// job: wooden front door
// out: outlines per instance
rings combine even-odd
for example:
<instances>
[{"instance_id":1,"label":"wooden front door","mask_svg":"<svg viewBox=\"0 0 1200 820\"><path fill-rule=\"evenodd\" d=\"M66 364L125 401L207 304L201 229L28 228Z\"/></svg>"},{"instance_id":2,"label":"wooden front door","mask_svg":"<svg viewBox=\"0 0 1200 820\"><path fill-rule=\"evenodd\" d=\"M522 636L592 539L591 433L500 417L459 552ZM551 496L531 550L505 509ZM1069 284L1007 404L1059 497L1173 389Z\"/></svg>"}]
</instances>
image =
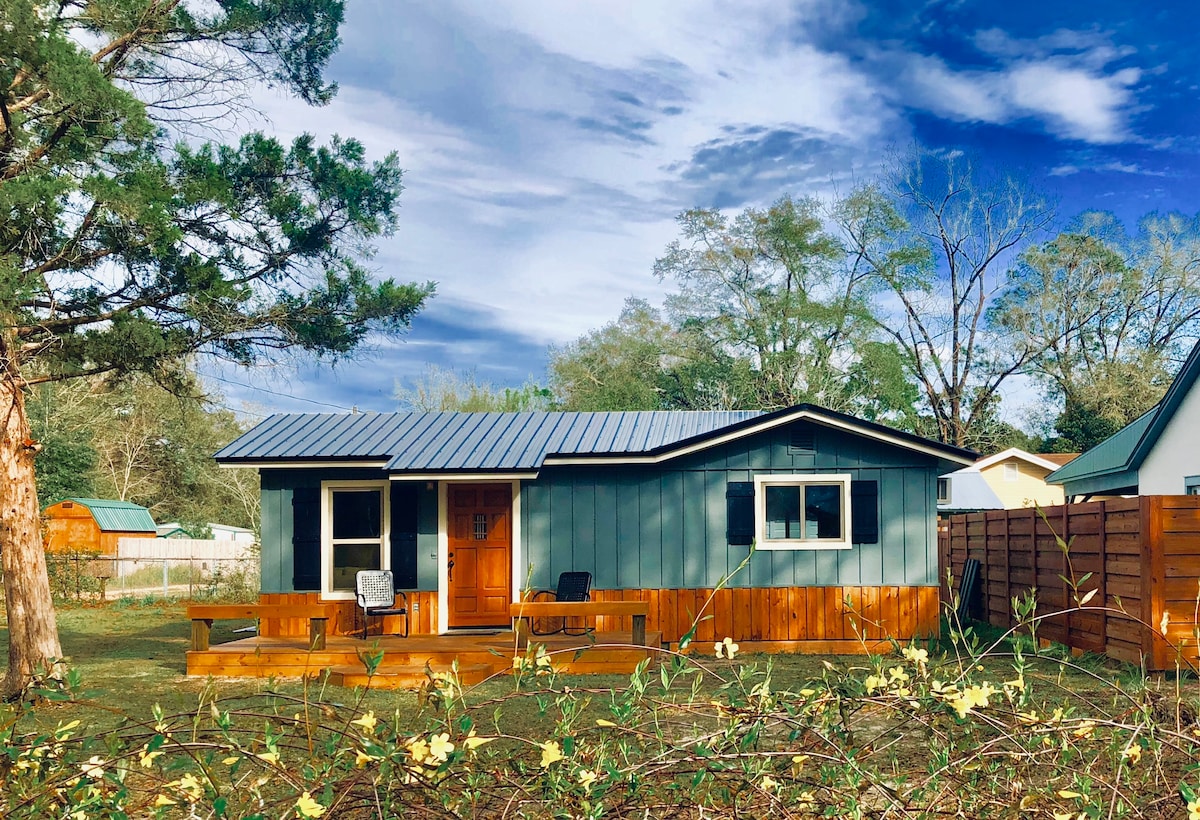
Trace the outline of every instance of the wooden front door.
<instances>
[{"instance_id":1,"label":"wooden front door","mask_svg":"<svg viewBox=\"0 0 1200 820\"><path fill-rule=\"evenodd\" d=\"M506 626L510 623L509 606L512 600L512 490L509 484L452 485L448 486L448 532L449 627Z\"/></svg>"}]
</instances>

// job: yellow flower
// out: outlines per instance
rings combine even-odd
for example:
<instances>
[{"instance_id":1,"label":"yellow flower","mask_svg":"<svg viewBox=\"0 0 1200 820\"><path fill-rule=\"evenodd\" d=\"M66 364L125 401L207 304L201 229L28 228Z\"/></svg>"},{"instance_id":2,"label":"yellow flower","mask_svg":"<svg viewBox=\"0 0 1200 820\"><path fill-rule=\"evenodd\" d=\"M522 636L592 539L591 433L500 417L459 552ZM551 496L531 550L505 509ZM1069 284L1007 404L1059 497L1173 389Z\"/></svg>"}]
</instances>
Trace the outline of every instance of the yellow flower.
<instances>
[{"instance_id":1,"label":"yellow flower","mask_svg":"<svg viewBox=\"0 0 1200 820\"><path fill-rule=\"evenodd\" d=\"M163 794L158 794L154 804L155 807L163 807L173 805L175 805L177 801Z\"/></svg>"},{"instance_id":2,"label":"yellow flower","mask_svg":"<svg viewBox=\"0 0 1200 820\"><path fill-rule=\"evenodd\" d=\"M1141 746L1131 742L1122 752L1122 758L1126 760L1131 766L1139 763L1142 752Z\"/></svg>"},{"instance_id":3,"label":"yellow flower","mask_svg":"<svg viewBox=\"0 0 1200 820\"><path fill-rule=\"evenodd\" d=\"M241 758L237 756L230 756L223 759L222 763L227 766L231 766L240 761Z\"/></svg>"},{"instance_id":4,"label":"yellow flower","mask_svg":"<svg viewBox=\"0 0 1200 820\"><path fill-rule=\"evenodd\" d=\"M1188 820L1200 820L1200 798L1195 799L1187 803L1188 816Z\"/></svg>"},{"instance_id":5,"label":"yellow flower","mask_svg":"<svg viewBox=\"0 0 1200 820\"><path fill-rule=\"evenodd\" d=\"M204 789L199 779L193 773L187 773L182 777L178 783L179 788L193 801L199 800L203 795Z\"/></svg>"},{"instance_id":6,"label":"yellow flower","mask_svg":"<svg viewBox=\"0 0 1200 820\"><path fill-rule=\"evenodd\" d=\"M93 756L85 763L81 765L82 773L90 778L100 778L104 775L104 770L103 766L104 762L103 758L97 756Z\"/></svg>"},{"instance_id":7,"label":"yellow flower","mask_svg":"<svg viewBox=\"0 0 1200 820\"><path fill-rule=\"evenodd\" d=\"M864 684L867 694L872 694L875 690L884 688L886 685L886 680L883 676L871 675L865 679Z\"/></svg>"},{"instance_id":8,"label":"yellow flower","mask_svg":"<svg viewBox=\"0 0 1200 820\"><path fill-rule=\"evenodd\" d=\"M585 789L590 787L597 779L597 772L587 769L581 769L578 774L578 781Z\"/></svg>"},{"instance_id":9,"label":"yellow flower","mask_svg":"<svg viewBox=\"0 0 1200 820\"><path fill-rule=\"evenodd\" d=\"M429 747L423 738L417 738L408 744L407 748L414 763L421 764L429 757Z\"/></svg>"},{"instance_id":10,"label":"yellow flower","mask_svg":"<svg viewBox=\"0 0 1200 820\"><path fill-rule=\"evenodd\" d=\"M901 666L895 666L888 671L892 682L896 682L903 683L908 681L910 677Z\"/></svg>"},{"instance_id":11,"label":"yellow flower","mask_svg":"<svg viewBox=\"0 0 1200 820\"><path fill-rule=\"evenodd\" d=\"M314 800L307 790L297 800L295 806L298 814L303 817L310 818L319 818L327 811L326 807Z\"/></svg>"},{"instance_id":12,"label":"yellow flower","mask_svg":"<svg viewBox=\"0 0 1200 820\"><path fill-rule=\"evenodd\" d=\"M928 660L928 650L911 646L902 650L903 657L919 666L925 665Z\"/></svg>"},{"instance_id":13,"label":"yellow flower","mask_svg":"<svg viewBox=\"0 0 1200 820\"><path fill-rule=\"evenodd\" d=\"M164 754L160 751L148 751L148 745L143 747L142 751L139 754L139 763L142 768L150 768L153 764L154 759Z\"/></svg>"},{"instance_id":14,"label":"yellow flower","mask_svg":"<svg viewBox=\"0 0 1200 820\"><path fill-rule=\"evenodd\" d=\"M1169 611L1164 611L1162 618L1160 622L1160 631L1162 635L1166 636L1168 632L1168 628L1171 621Z\"/></svg>"},{"instance_id":15,"label":"yellow flower","mask_svg":"<svg viewBox=\"0 0 1200 820\"><path fill-rule=\"evenodd\" d=\"M1078 727L1072 733L1075 737L1082 738L1087 738L1092 736L1096 725L1095 721L1089 720L1084 720L1079 723Z\"/></svg>"},{"instance_id":16,"label":"yellow flower","mask_svg":"<svg viewBox=\"0 0 1200 820\"><path fill-rule=\"evenodd\" d=\"M360 726L366 734L372 734L378 722L374 715L373 711L369 711L356 720L350 721L354 725Z\"/></svg>"},{"instance_id":17,"label":"yellow flower","mask_svg":"<svg viewBox=\"0 0 1200 820\"><path fill-rule=\"evenodd\" d=\"M733 659L739 649L739 645L733 641L730 637L725 637L723 640L725 651L725 656L729 659Z\"/></svg>"},{"instance_id":18,"label":"yellow flower","mask_svg":"<svg viewBox=\"0 0 1200 820\"><path fill-rule=\"evenodd\" d=\"M54 733L56 740L64 740L69 738L73 729L80 725L80 720L74 720L66 724L57 728Z\"/></svg>"},{"instance_id":19,"label":"yellow flower","mask_svg":"<svg viewBox=\"0 0 1200 820\"><path fill-rule=\"evenodd\" d=\"M270 764L277 764L279 761L279 754L274 750L269 751L257 754L256 757Z\"/></svg>"},{"instance_id":20,"label":"yellow flower","mask_svg":"<svg viewBox=\"0 0 1200 820\"><path fill-rule=\"evenodd\" d=\"M362 750L356 750L356 755L355 764L357 768L362 768L366 766L366 764L374 760L378 760L379 758L371 755Z\"/></svg>"},{"instance_id":21,"label":"yellow flower","mask_svg":"<svg viewBox=\"0 0 1200 820\"><path fill-rule=\"evenodd\" d=\"M603 719L596 719L596 725L602 727L609 727L616 728L617 724L607 720Z\"/></svg>"},{"instance_id":22,"label":"yellow flower","mask_svg":"<svg viewBox=\"0 0 1200 820\"><path fill-rule=\"evenodd\" d=\"M760 782L760 786L764 791L769 792L775 789L780 784L770 776L763 776Z\"/></svg>"},{"instance_id":23,"label":"yellow flower","mask_svg":"<svg viewBox=\"0 0 1200 820\"><path fill-rule=\"evenodd\" d=\"M454 750L455 746L449 739L449 733L442 733L431 737L429 748L429 755L435 761L440 763L446 761L450 753Z\"/></svg>"},{"instance_id":24,"label":"yellow flower","mask_svg":"<svg viewBox=\"0 0 1200 820\"><path fill-rule=\"evenodd\" d=\"M1059 790L1057 793L1059 797L1066 799L1072 799L1082 797L1082 794L1074 791L1068 790Z\"/></svg>"},{"instance_id":25,"label":"yellow flower","mask_svg":"<svg viewBox=\"0 0 1200 820\"><path fill-rule=\"evenodd\" d=\"M546 768L554 763L566 759L561 751L560 745L555 741L548 741L540 745L542 750L541 763L541 767Z\"/></svg>"},{"instance_id":26,"label":"yellow flower","mask_svg":"<svg viewBox=\"0 0 1200 820\"><path fill-rule=\"evenodd\" d=\"M468 750L473 751L481 746L491 742L497 738L493 737L479 737L474 734L474 730L472 730L472 734L465 738L464 744Z\"/></svg>"}]
</instances>

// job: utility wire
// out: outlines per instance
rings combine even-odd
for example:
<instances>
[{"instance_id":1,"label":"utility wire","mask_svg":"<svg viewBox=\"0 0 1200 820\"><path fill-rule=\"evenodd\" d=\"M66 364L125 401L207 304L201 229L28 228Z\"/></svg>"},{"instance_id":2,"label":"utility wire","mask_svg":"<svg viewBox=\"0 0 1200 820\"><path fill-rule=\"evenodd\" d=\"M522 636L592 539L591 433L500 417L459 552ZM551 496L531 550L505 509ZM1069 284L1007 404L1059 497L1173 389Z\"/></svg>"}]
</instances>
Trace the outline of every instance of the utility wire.
<instances>
[{"instance_id":1,"label":"utility wire","mask_svg":"<svg viewBox=\"0 0 1200 820\"><path fill-rule=\"evenodd\" d=\"M290 399L333 408L345 411L351 411L353 408L341 405L321 401L272 390L264 387L239 382L219 376L210 374L204 374L204 378L210 378L218 381L252 390Z\"/></svg>"}]
</instances>

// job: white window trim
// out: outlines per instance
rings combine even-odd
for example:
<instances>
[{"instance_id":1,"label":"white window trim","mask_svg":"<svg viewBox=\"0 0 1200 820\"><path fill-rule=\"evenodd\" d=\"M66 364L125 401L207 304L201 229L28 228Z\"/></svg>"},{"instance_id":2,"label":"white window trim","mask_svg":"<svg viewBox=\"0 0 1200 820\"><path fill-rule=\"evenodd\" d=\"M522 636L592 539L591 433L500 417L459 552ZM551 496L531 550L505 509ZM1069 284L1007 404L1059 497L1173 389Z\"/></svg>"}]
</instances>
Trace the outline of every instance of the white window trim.
<instances>
[{"instance_id":1,"label":"white window trim","mask_svg":"<svg viewBox=\"0 0 1200 820\"><path fill-rule=\"evenodd\" d=\"M355 600L355 593L351 591L334 591L332 587L333 561L332 510L332 495L334 490L379 490L382 494L382 522L380 548L381 552L381 569L390 570L390 484L386 479L377 481L341 480L323 481L321 485L321 600L326 601Z\"/></svg>"},{"instance_id":2,"label":"white window trim","mask_svg":"<svg viewBox=\"0 0 1200 820\"><path fill-rule=\"evenodd\" d=\"M767 550L844 550L852 548L851 516L851 495L850 491L852 478L851 474L768 474L755 476L755 539L756 549ZM765 526L766 512L766 487L773 485L795 486L802 484L840 484L842 488L842 539L767 539Z\"/></svg>"},{"instance_id":3,"label":"white window trim","mask_svg":"<svg viewBox=\"0 0 1200 820\"><path fill-rule=\"evenodd\" d=\"M938 483L937 503L950 503L951 494L950 483L952 479L946 477L937 479ZM941 489L944 481L945 492L943 496Z\"/></svg>"}]
</instances>

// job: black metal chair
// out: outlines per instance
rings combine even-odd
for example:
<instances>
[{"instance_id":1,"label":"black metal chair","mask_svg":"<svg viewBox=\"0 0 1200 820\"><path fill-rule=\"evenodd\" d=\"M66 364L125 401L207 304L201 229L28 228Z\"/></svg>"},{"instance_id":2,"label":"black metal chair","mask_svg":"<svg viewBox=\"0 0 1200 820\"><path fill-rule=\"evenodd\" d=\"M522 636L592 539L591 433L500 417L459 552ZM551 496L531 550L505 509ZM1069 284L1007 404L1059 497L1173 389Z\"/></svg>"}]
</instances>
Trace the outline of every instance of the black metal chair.
<instances>
[{"instance_id":1,"label":"black metal chair","mask_svg":"<svg viewBox=\"0 0 1200 820\"><path fill-rule=\"evenodd\" d=\"M356 603L363 611L362 639L366 640L369 621L371 617L380 617L392 615L404 615L404 631L401 637L407 638L410 630L409 609L406 595L403 591L395 590L392 572L387 570L363 570L356 573ZM396 606L396 595L401 597L402 605Z\"/></svg>"},{"instance_id":2,"label":"black metal chair","mask_svg":"<svg viewBox=\"0 0 1200 820\"><path fill-rule=\"evenodd\" d=\"M539 590L533 593L530 600L535 601L539 600L539 596L550 596L551 600L562 602L584 602L590 600L590 590L592 582L592 576L590 572L562 572L559 577L556 590ZM561 626L557 629L546 631L540 631L536 628L536 623L530 625L534 635L549 635L561 633L569 635L585 635L595 630L591 627L585 627L579 630L573 630L568 627L567 618L563 616Z\"/></svg>"}]
</instances>

